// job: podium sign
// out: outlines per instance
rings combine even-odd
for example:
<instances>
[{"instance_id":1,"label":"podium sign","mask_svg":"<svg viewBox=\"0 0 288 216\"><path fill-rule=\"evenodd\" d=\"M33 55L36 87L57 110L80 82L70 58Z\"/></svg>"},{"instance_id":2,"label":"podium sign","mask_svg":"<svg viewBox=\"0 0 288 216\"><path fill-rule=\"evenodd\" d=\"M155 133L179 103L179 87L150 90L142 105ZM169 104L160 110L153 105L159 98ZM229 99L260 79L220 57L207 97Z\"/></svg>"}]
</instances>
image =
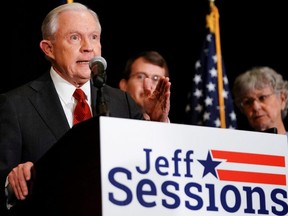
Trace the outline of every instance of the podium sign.
<instances>
[{"instance_id":1,"label":"podium sign","mask_svg":"<svg viewBox=\"0 0 288 216\"><path fill-rule=\"evenodd\" d=\"M288 215L287 158L288 154L287 137L282 135L226 129L177 124L104 117L100 117L101 184L102 188L102 216L148 216L182 216L191 215L204 216L217 215L221 216L230 215Z\"/></svg>"}]
</instances>

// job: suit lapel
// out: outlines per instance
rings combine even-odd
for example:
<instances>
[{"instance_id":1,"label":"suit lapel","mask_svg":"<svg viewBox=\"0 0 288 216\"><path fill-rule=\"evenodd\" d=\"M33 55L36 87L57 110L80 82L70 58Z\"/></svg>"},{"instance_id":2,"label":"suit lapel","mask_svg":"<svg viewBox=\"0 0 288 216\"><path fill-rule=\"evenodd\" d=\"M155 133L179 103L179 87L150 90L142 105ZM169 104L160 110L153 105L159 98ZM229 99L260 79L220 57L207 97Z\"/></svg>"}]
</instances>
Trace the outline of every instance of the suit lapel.
<instances>
[{"instance_id":1,"label":"suit lapel","mask_svg":"<svg viewBox=\"0 0 288 216\"><path fill-rule=\"evenodd\" d=\"M49 73L47 73L41 77L37 80L32 82L30 86L32 88L35 90L35 94L31 95L30 100L39 114L55 136L57 140L61 137L67 132L70 128L59 98Z\"/></svg>"}]
</instances>

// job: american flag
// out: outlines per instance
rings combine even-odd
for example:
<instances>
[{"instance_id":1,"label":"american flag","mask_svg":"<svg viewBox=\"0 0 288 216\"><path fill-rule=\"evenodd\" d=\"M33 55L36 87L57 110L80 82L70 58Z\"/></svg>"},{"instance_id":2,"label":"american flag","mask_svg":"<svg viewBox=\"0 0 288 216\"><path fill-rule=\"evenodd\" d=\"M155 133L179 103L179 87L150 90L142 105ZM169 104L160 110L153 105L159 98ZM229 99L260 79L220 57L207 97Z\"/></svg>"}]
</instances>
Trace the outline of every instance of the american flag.
<instances>
[{"instance_id":1,"label":"american flag","mask_svg":"<svg viewBox=\"0 0 288 216\"><path fill-rule=\"evenodd\" d=\"M186 112L186 116L185 123L196 125L227 128L237 128L237 124L236 115L234 111L233 101L229 86L228 79L226 75L224 64L221 55L220 46L217 47L217 36L219 37L219 26L218 21L215 17L215 13L219 14L216 7L212 2L211 8L211 12L209 16L207 16L207 33L200 58L195 65L195 72L192 84L192 89L188 94L188 101L185 112ZM215 20L217 22L218 32L215 26ZM221 62L217 61L220 56Z\"/></svg>"}]
</instances>

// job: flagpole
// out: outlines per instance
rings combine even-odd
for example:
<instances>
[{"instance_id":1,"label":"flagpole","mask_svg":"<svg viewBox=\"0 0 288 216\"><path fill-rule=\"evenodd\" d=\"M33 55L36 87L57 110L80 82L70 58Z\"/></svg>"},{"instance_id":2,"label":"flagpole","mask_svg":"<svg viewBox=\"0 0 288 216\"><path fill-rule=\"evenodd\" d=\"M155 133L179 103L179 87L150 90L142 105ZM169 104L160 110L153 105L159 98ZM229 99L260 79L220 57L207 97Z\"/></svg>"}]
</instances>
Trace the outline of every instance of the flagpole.
<instances>
[{"instance_id":1,"label":"flagpole","mask_svg":"<svg viewBox=\"0 0 288 216\"><path fill-rule=\"evenodd\" d=\"M211 12L210 16L214 16L210 18L213 20L213 24L215 33L216 47L217 64L218 82L218 92L219 98L218 96L219 101L220 127L222 128L226 128L225 113L225 111L224 98L222 94L223 90L223 84L222 59L221 49L220 34L219 17L219 13L217 8L214 3L215 0L209 0L210 2L210 6Z\"/></svg>"}]
</instances>

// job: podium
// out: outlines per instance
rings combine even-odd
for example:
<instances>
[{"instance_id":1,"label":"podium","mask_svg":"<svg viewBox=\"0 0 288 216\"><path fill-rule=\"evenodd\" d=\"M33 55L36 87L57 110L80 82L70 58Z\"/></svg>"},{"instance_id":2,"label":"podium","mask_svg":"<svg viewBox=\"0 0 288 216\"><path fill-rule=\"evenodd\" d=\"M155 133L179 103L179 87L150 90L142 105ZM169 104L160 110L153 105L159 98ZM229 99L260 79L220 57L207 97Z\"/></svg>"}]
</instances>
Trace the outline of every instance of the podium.
<instances>
[{"instance_id":1,"label":"podium","mask_svg":"<svg viewBox=\"0 0 288 216\"><path fill-rule=\"evenodd\" d=\"M33 172L33 180L29 184L31 193L25 201L21 201L16 204L13 210L13 215L29 215L54 216L58 215L97 216L101 216L101 192L100 169L99 136L99 118L95 117L76 125L72 128L38 161L35 164Z\"/></svg>"},{"instance_id":2,"label":"podium","mask_svg":"<svg viewBox=\"0 0 288 216\"><path fill-rule=\"evenodd\" d=\"M288 215L288 156L287 137L283 135L187 125L107 117L103 116L93 118L78 124L69 131L36 163L28 199L17 204L12 215L55 216L61 215L84 216L136 216L164 216L187 215L205 216L252 215Z\"/></svg>"}]
</instances>

